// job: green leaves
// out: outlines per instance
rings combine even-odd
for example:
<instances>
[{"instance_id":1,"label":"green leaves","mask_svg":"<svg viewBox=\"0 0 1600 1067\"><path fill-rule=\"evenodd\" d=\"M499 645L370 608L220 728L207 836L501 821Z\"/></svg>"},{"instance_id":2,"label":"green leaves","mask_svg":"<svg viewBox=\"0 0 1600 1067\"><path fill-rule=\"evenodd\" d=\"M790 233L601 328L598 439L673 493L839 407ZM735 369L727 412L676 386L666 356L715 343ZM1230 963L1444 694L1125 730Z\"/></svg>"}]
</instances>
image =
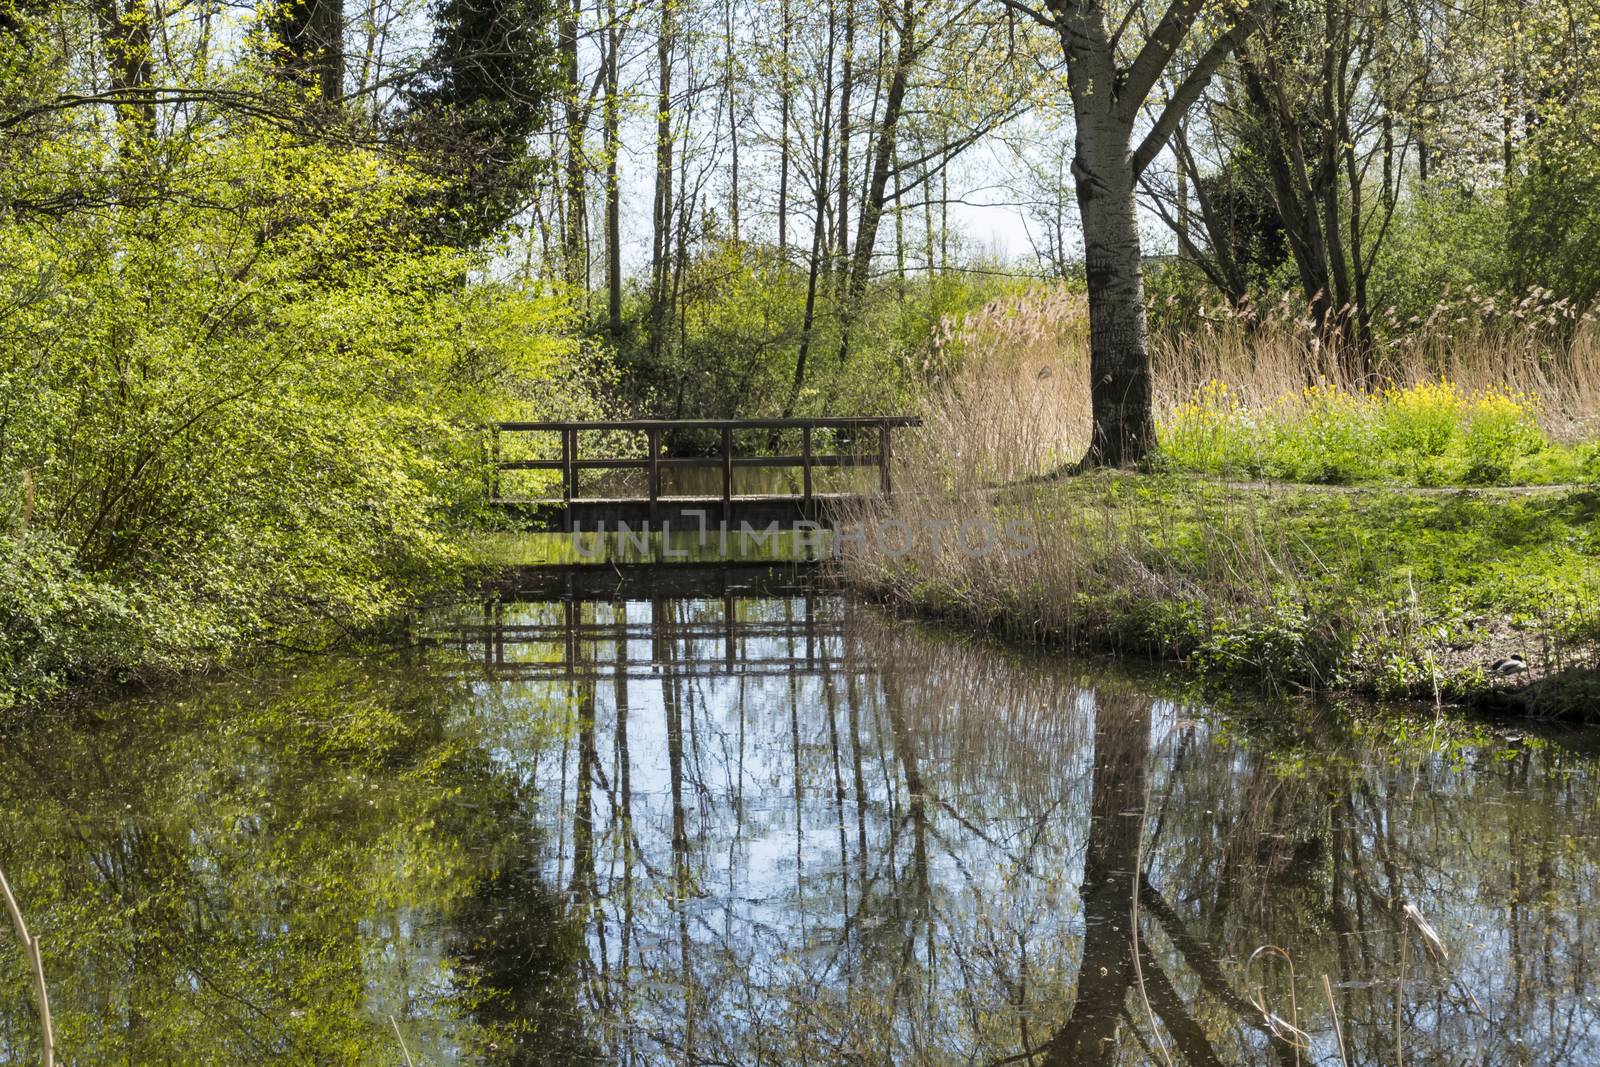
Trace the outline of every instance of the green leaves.
<instances>
[{"instance_id":1,"label":"green leaves","mask_svg":"<svg viewBox=\"0 0 1600 1067\"><path fill-rule=\"evenodd\" d=\"M486 483L479 427L496 417L559 412L581 389L564 380L578 353L565 303L488 281L466 282L484 264L462 252L421 242L413 204L432 182L375 153L300 142L283 131L233 118L196 125L180 143L164 146L157 197L60 218L0 216L0 511L0 688L8 700L36 699L79 677L159 674L223 658L260 639L307 641L369 625L452 577L466 561L462 530L482 511ZM84 175L99 168L106 146L87 133L62 136L49 151ZM28 472L30 521L21 522L23 472ZM126 193L150 193L145 176L127 178Z\"/></svg>"}]
</instances>

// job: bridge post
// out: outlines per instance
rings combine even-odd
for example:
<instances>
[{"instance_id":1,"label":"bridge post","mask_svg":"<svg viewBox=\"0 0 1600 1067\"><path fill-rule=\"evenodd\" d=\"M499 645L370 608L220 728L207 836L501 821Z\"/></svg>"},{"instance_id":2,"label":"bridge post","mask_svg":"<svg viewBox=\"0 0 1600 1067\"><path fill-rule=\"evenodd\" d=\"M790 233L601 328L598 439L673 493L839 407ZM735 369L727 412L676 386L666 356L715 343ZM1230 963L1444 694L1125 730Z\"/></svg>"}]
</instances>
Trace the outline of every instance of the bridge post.
<instances>
[{"instance_id":1,"label":"bridge post","mask_svg":"<svg viewBox=\"0 0 1600 1067\"><path fill-rule=\"evenodd\" d=\"M812 427L808 425L802 428L803 505L809 519L813 493L812 454L813 456Z\"/></svg>"},{"instance_id":2,"label":"bridge post","mask_svg":"<svg viewBox=\"0 0 1600 1067\"><path fill-rule=\"evenodd\" d=\"M562 479L563 525L564 532L571 532L573 525L573 516L572 501L575 495L577 438L576 429L567 428L562 431Z\"/></svg>"},{"instance_id":3,"label":"bridge post","mask_svg":"<svg viewBox=\"0 0 1600 1067\"><path fill-rule=\"evenodd\" d=\"M880 436L879 457L881 492L886 496L892 495L892 481L891 468L892 460L891 437L891 424L886 420L880 424Z\"/></svg>"},{"instance_id":4,"label":"bridge post","mask_svg":"<svg viewBox=\"0 0 1600 1067\"><path fill-rule=\"evenodd\" d=\"M501 429L496 425L491 432L491 469L489 473L488 489L491 502L498 500L500 496L501 478Z\"/></svg>"},{"instance_id":5,"label":"bridge post","mask_svg":"<svg viewBox=\"0 0 1600 1067\"><path fill-rule=\"evenodd\" d=\"M731 523L731 513L733 470L733 456L732 427L724 425L721 430L722 490L722 520L724 524Z\"/></svg>"},{"instance_id":6,"label":"bridge post","mask_svg":"<svg viewBox=\"0 0 1600 1067\"><path fill-rule=\"evenodd\" d=\"M658 523L660 488L661 490L660 469L661 431L657 428L651 428L646 431L649 455L648 462L648 514L650 527L654 530Z\"/></svg>"}]
</instances>

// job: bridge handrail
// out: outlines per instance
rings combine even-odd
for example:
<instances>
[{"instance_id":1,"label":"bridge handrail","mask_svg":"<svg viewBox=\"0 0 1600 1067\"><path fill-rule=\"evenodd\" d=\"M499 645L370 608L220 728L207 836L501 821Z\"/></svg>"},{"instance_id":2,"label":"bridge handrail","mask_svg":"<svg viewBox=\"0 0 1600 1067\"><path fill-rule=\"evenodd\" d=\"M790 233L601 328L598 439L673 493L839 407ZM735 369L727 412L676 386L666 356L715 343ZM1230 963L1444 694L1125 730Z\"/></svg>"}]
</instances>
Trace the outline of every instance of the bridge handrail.
<instances>
[{"instance_id":1,"label":"bridge handrail","mask_svg":"<svg viewBox=\"0 0 1600 1067\"><path fill-rule=\"evenodd\" d=\"M923 420L914 416L852 416L846 417L740 419L656 419L503 421L494 424L494 428L506 432L555 432L568 430L587 431L624 431L718 429L806 429L868 428L885 425L898 428L920 426Z\"/></svg>"}]
</instances>

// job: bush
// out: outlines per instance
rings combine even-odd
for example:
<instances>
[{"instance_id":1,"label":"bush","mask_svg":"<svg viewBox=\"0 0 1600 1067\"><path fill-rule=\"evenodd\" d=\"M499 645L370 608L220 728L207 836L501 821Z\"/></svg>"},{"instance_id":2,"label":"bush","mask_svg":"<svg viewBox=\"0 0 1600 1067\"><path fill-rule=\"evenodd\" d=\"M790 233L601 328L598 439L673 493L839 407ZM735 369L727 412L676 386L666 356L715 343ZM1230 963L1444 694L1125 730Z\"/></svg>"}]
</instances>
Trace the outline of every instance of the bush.
<instances>
[{"instance_id":1,"label":"bush","mask_svg":"<svg viewBox=\"0 0 1600 1067\"><path fill-rule=\"evenodd\" d=\"M488 418L565 407L567 369L578 356L564 303L489 282L465 284L478 259L419 240L414 204L427 183L377 155L322 147L235 119L139 162L153 173L124 177L128 205L91 213L0 219L0 705L48 696L77 678L147 676L221 660L260 640L304 640L372 625L455 573L466 557L459 531L481 512L486 486L481 427ZM109 150L90 129L63 134L54 146L56 163L87 175L110 170Z\"/></svg>"},{"instance_id":2,"label":"bush","mask_svg":"<svg viewBox=\"0 0 1600 1067\"><path fill-rule=\"evenodd\" d=\"M1491 483L1503 482L1510 477L1514 465L1520 458L1538 453L1547 445L1535 419L1536 402L1529 397L1497 392L1488 392L1474 399L1466 415L1462 449L1466 462L1465 477L1468 482Z\"/></svg>"},{"instance_id":3,"label":"bush","mask_svg":"<svg viewBox=\"0 0 1600 1067\"><path fill-rule=\"evenodd\" d=\"M0 708L53 695L65 681L61 673L70 663L109 662L142 643L131 632L113 633L122 629L132 615L126 598L112 587L85 577L72 567L70 550L54 538L0 536Z\"/></svg>"}]
</instances>

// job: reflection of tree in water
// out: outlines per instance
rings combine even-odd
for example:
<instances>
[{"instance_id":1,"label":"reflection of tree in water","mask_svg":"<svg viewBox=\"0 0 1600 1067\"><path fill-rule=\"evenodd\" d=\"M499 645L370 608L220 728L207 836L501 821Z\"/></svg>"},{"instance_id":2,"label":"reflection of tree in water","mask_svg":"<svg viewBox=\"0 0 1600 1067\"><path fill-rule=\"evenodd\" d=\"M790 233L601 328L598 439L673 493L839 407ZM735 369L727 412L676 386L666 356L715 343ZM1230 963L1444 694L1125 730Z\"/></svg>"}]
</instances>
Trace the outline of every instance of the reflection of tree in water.
<instances>
[{"instance_id":1,"label":"reflection of tree in water","mask_svg":"<svg viewBox=\"0 0 1600 1067\"><path fill-rule=\"evenodd\" d=\"M1145 825L1148 813L1148 768L1151 752L1151 703L1147 697L1099 699L1095 706L1090 818L1081 891L1085 928L1076 992L1065 1022L1041 1050L1041 1062L1052 1067L1113 1061L1125 1028L1131 1042L1147 1055L1153 1044L1169 1044L1179 1058L1197 1065L1220 1064L1218 1053L1190 1003L1168 974L1168 962L1152 952L1144 928L1146 916L1154 917L1175 951L1170 958L1191 967L1199 986L1243 1026L1257 1031L1283 1062L1298 1063L1294 1046L1267 1027L1260 1012L1235 991L1217 966L1208 948L1199 942L1145 874ZM1134 1013L1142 1008L1149 1024L1158 1020L1163 1033L1144 1037Z\"/></svg>"},{"instance_id":2,"label":"reflection of tree in water","mask_svg":"<svg viewBox=\"0 0 1600 1067\"><path fill-rule=\"evenodd\" d=\"M816 1064L1287 1063L1294 1053L1251 1003L1261 977L1267 1004L1313 1035L1302 1062L1338 1062L1320 980L1329 976L1351 1064L1581 1062L1596 1039L1595 761L1552 746L1415 730L1403 716L1320 716L1288 706L1261 720L1204 721L1122 677L1072 677L1051 663L923 636L827 598L499 607L473 678L336 663L275 683L225 685L109 716L103 726L36 721L0 746L0 855L43 941L63 1044L77 1063L402 1063L387 1016L395 1015L418 1063ZM494 672L522 655L505 634L565 619L585 628L518 681ZM0 984L0 1048L25 1054L36 1038L26 985ZM1244 965L1262 944L1284 945L1297 965L1295 1016L1286 972ZM1451 957L1431 958L1413 914L1437 925ZM22 973L10 939L0 941L0 974Z\"/></svg>"},{"instance_id":3,"label":"reflection of tree in water","mask_svg":"<svg viewBox=\"0 0 1600 1067\"><path fill-rule=\"evenodd\" d=\"M470 737L452 740L446 718L464 700L462 686L431 674L360 662L328 661L293 677L246 680L114 707L105 715L43 716L8 734L0 752L0 853L42 941L62 1060L72 1064L398 1064L403 1060L389 1016L393 1015L418 1061L437 1063L498 1041L501 1022L572 1018L571 930L534 880L526 836L495 846L520 809L516 795ZM27 1060L36 1027L26 990L0 978L0 1047ZM477 984L464 983L441 919L458 904L477 933L464 938ZM543 943L553 989L567 991L567 1011L530 992ZM11 940L0 940L0 976L14 975ZM519 935L502 941L494 919ZM544 1062L582 1062L562 1055Z\"/></svg>"},{"instance_id":4,"label":"reflection of tree in water","mask_svg":"<svg viewBox=\"0 0 1600 1067\"><path fill-rule=\"evenodd\" d=\"M1072 679L1049 666L850 618L834 657L847 667L808 673L801 602L586 604L592 625L624 627L655 615L651 646L632 645L638 671L624 693L605 680L562 769L546 765L540 780L568 782L559 810L544 802L542 822L566 821L566 862L597 874L561 880L587 901L587 996L611 1060L642 1063L985 1063L1294 1062L1291 1021L1312 1034L1303 1062L1338 1061L1320 979L1329 976L1352 1063L1394 1063L1397 1018L1406 1063L1456 1063L1463 1048L1484 1062L1515 1062L1516 1050L1547 1039L1576 1050L1594 1020L1581 995L1594 987L1583 965L1596 916L1588 898L1596 864L1570 843L1593 831L1592 793L1543 768L1569 757L1538 754L1526 793L1492 742L1432 754L1427 737L1372 735L1372 724L1284 709L1271 729L1243 721L1216 727L1114 678ZM701 668L708 622L771 623L761 638L738 639L741 658L797 665L779 678L719 675ZM1457 950L1449 961L1431 961L1407 904L1430 916ZM1295 1012L1284 967L1245 963L1264 944L1284 945L1295 959ZM1486 928L1543 950L1510 955L1471 947ZM1568 824L1552 817L1564 801L1537 792L1553 779L1574 816ZM598 641L585 653L603 665L616 650Z\"/></svg>"},{"instance_id":5,"label":"reflection of tree in water","mask_svg":"<svg viewBox=\"0 0 1600 1067\"><path fill-rule=\"evenodd\" d=\"M548 885L542 867L544 855L531 835L515 838L498 852L498 871L474 886L471 895L452 912L453 954L464 973L483 991L473 1016L488 1031L487 1063L518 1067L542 1064L579 1066L601 1062L601 1054L588 1035L587 1019L580 1011L581 962L585 956L584 929L569 917L567 896ZM493 814L509 827L528 827L527 810L521 804L505 803Z\"/></svg>"}]
</instances>

